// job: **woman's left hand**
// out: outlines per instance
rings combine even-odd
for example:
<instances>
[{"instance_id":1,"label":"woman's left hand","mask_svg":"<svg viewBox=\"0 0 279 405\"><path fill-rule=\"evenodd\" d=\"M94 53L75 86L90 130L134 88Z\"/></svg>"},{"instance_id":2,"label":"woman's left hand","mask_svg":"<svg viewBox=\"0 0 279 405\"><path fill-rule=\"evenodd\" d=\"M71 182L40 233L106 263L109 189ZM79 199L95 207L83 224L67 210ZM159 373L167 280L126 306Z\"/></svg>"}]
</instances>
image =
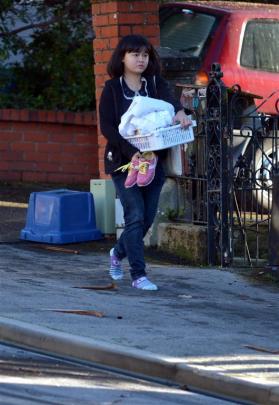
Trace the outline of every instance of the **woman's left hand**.
<instances>
[{"instance_id":1,"label":"woman's left hand","mask_svg":"<svg viewBox=\"0 0 279 405\"><path fill-rule=\"evenodd\" d=\"M191 119L186 115L183 109L182 109L178 111L173 119L173 122L176 123L180 123L181 127L185 128L189 128L188 127L193 124L192 123Z\"/></svg>"}]
</instances>

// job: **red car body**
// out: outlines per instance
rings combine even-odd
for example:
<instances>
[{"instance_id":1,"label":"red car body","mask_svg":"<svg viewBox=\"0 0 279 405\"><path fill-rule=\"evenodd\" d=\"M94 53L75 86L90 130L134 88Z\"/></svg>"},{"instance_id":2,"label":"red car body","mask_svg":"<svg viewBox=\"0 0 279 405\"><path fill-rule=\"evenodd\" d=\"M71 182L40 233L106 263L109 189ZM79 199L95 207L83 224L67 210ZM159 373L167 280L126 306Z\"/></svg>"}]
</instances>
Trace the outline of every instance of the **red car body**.
<instances>
[{"instance_id":1,"label":"red car body","mask_svg":"<svg viewBox=\"0 0 279 405\"><path fill-rule=\"evenodd\" d=\"M223 82L229 87L238 84L243 91L261 96L264 100L255 99L256 105L263 104L259 107L259 111L270 114L279 114L275 107L279 94L279 38L276 34L279 30L279 6L273 5L245 3L221 2L195 2L168 3L161 6L161 29L164 28L161 38L162 50L168 43L168 18L163 16L167 14L170 16L183 10L189 14L198 13L214 16L215 22L203 46L203 50L196 59L196 72L191 69L192 76L187 75L186 81L195 81L195 74L199 71L210 72L212 63L220 63L223 74ZM261 48L262 53L268 52L263 48L270 46L269 55L275 60L271 68L264 69L257 67L246 66L242 63L243 41L247 27L251 24L264 24L265 31L264 38L269 38ZM176 60L184 61L183 65L187 71L187 54ZM256 48L252 50L255 54L254 58L258 58L261 50ZM193 65L193 56L189 58L189 64ZM175 36L175 23L172 28L174 38ZM180 68L179 79L184 77ZM166 59L172 59L170 46L170 53ZM260 29L256 32L261 36ZM269 34L268 27L272 27ZM164 61L164 55L161 56ZM267 98L268 100L262 103Z\"/></svg>"}]
</instances>

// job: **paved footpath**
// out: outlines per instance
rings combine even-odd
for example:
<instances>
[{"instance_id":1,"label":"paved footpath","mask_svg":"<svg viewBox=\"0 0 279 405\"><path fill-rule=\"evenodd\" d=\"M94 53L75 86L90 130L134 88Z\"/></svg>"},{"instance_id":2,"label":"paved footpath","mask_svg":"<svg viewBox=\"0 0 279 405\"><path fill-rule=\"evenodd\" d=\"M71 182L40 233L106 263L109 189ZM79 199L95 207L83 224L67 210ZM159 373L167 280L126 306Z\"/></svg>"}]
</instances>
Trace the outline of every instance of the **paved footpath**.
<instances>
[{"instance_id":1,"label":"paved footpath","mask_svg":"<svg viewBox=\"0 0 279 405\"><path fill-rule=\"evenodd\" d=\"M0 243L0 292L1 296L0 317L0 340L11 342L66 356L95 362L169 380L201 390L256 404L279 404L279 317L278 286L260 283L236 272L205 268L195 268L158 264L149 264L149 276L161 288L156 292L145 292L131 288L127 265L123 265L126 271L125 278L113 288L103 289L112 286L107 273L107 254L96 251L84 251L79 254L64 253L40 248L33 242ZM87 315L62 312L71 310L94 311Z\"/></svg>"}]
</instances>

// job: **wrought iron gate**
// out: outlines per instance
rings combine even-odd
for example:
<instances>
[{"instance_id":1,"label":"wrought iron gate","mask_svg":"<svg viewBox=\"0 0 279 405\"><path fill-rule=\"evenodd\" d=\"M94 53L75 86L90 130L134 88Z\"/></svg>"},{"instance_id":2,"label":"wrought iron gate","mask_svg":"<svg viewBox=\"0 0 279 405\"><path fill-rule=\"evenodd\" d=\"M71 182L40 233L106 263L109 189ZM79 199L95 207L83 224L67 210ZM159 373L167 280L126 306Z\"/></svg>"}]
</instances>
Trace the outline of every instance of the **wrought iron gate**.
<instances>
[{"instance_id":1,"label":"wrought iron gate","mask_svg":"<svg viewBox=\"0 0 279 405\"><path fill-rule=\"evenodd\" d=\"M278 100L276 104L278 115L271 117L259 114L254 102L256 96L242 92L238 85L228 90L222 83L222 74L219 64L214 64L210 75L211 79L205 93L197 86L193 86L194 92L192 99L197 122L196 137L195 142L186 150L184 166L184 175L177 179L187 201L186 220L196 223L207 224L208 234L208 264L226 266L232 265L251 266L261 266L268 261L268 242L271 220L271 208L273 185L273 177L278 174L279 162L279 133L278 124L279 120Z\"/></svg>"}]
</instances>

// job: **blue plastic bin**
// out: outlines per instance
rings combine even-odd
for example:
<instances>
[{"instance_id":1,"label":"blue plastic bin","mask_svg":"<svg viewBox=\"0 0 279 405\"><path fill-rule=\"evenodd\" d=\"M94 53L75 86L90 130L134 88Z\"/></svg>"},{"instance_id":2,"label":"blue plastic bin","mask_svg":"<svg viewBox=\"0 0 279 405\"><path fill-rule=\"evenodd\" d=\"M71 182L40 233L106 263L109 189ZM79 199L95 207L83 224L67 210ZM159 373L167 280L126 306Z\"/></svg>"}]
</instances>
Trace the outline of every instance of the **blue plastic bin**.
<instances>
[{"instance_id":1,"label":"blue plastic bin","mask_svg":"<svg viewBox=\"0 0 279 405\"><path fill-rule=\"evenodd\" d=\"M96 228L96 223L93 193L62 189L42 192L34 192L30 195L25 229L21 230L20 237L21 239L54 244L63 244L101 239L103 236L99 229Z\"/></svg>"}]
</instances>

